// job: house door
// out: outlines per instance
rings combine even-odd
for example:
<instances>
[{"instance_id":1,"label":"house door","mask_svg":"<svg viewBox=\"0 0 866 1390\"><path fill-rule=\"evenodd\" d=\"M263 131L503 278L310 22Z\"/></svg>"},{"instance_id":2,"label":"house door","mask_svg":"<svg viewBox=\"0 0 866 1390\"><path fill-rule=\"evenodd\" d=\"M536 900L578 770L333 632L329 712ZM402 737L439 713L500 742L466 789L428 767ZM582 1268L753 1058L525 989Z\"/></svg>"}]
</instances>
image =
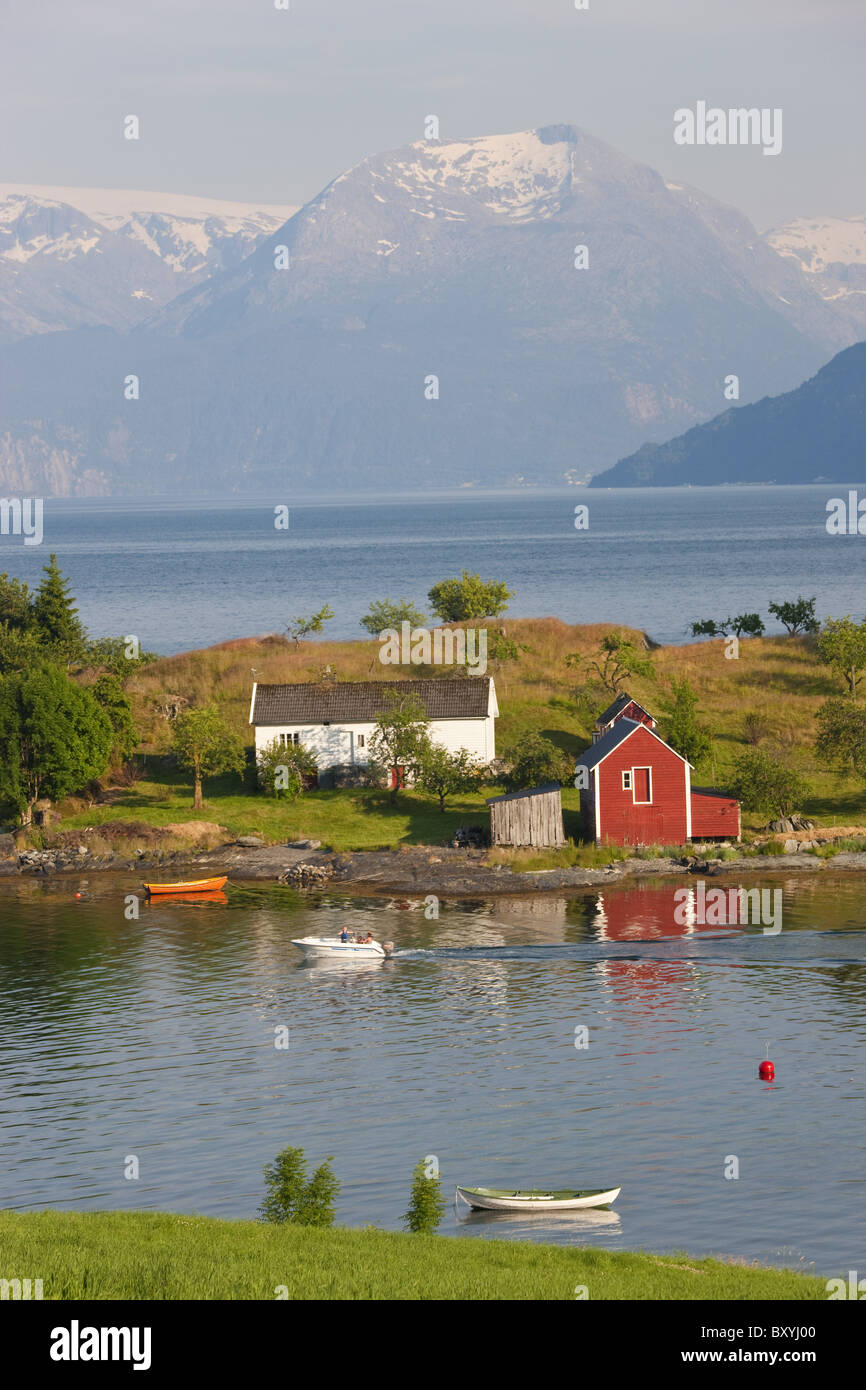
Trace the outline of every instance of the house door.
<instances>
[{"instance_id":1,"label":"house door","mask_svg":"<svg viewBox=\"0 0 866 1390\"><path fill-rule=\"evenodd\" d=\"M390 789L404 788L405 784L405 767L401 766L395 766L391 768L390 777Z\"/></svg>"},{"instance_id":2,"label":"house door","mask_svg":"<svg viewBox=\"0 0 866 1390\"><path fill-rule=\"evenodd\" d=\"M633 800L635 804L650 804L652 800L651 791L651 771L649 767L635 767L633 771L634 784L633 793Z\"/></svg>"}]
</instances>

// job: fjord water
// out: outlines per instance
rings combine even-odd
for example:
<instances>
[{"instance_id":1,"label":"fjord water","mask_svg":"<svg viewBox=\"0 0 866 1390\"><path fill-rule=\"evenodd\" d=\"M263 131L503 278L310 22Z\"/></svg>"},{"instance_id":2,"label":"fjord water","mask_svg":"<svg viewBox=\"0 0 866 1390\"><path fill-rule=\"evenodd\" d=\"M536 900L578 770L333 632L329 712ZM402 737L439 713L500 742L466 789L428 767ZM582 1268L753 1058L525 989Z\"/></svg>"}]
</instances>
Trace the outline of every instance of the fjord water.
<instances>
[{"instance_id":1,"label":"fjord water","mask_svg":"<svg viewBox=\"0 0 866 1390\"><path fill-rule=\"evenodd\" d=\"M136 634L145 648L165 654L283 629L293 615L313 613L329 602L336 616L324 631L332 639L361 638L359 620L373 600L408 595L424 610L429 587L464 568L507 583L513 594L510 617L556 616L570 623L616 622L644 629L658 642L683 642L692 620L760 610L770 631L783 630L767 618L767 602L816 595L818 616L863 615L864 537L827 535L827 501L849 491L831 483L821 486L610 490L571 488L559 493L469 494L296 503L291 496L217 503L120 502L97 499L46 502L43 545L27 546L20 537L0 537L0 567L35 586L49 551L54 551L71 582L83 620L94 635ZM274 529L274 506L289 506L289 530ZM589 529L575 530L574 507L589 506Z\"/></svg>"},{"instance_id":2,"label":"fjord water","mask_svg":"<svg viewBox=\"0 0 866 1390\"><path fill-rule=\"evenodd\" d=\"M783 890L782 932L674 926L674 883L616 886L574 899L543 895L443 906L438 922L393 901L302 896L277 888L229 889L229 903L156 903L127 921L123 899L139 886L128 876L26 880L0 886L0 1038L2 1042L0 1205L22 1210L136 1208L252 1218L262 1195L262 1167L286 1143L303 1147L312 1161L331 1155L343 1186L337 1209L340 1223L400 1228L413 1164L436 1154L448 1196L456 1185L623 1186L613 1212L530 1219L446 1211L443 1232L721 1255L835 1273L866 1268L866 936L860 879L828 874L759 881ZM398 955L388 964L309 966L290 942L292 936L335 933L343 922L397 943ZM756 1078L767 1044L777 1071L774 1086ZM131 1154L140 1162L138 1180L123 1178ZM737 1180L724 1178L733 1155L740 1162Z\"/></svg>"}]
</instances>

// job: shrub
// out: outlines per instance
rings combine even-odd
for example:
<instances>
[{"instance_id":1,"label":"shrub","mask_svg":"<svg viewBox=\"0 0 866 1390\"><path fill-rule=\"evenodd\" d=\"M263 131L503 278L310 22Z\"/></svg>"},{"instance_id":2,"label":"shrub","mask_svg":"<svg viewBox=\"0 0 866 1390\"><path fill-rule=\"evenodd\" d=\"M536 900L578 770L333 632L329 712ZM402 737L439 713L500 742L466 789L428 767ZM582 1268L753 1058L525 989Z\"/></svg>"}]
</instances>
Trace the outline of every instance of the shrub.
<instances>
[{"instance_id":1,"label":"shrub","mask_svg":"<svg viewBox=\"0 0 866 1390\"><path fill-rule=\"evenodd\" d=\"M428 1166L424 1159L419 1161L414 1168L409 1207L404 1217L408 1230L414 1233L425 1234L434 1234L440 1224L445 1207L438 1171L428 1173Z\"/></svg>"},{"instance_id":2,"label":"shrub","mask_svg":"<svg viewBox=\"0 0 866 1390\"><path fill-rule=\"evenodd\" d=\"M278 1153L273 1163L265 1166L264 1172L267 1194L259 1210L261 1220L275 1224L291 1223L309 1226L328 1226L333 1225L335 1200L341 1186L330 1167L331 1156L314 1171L311 1179L307 1182L304 1149L288 1146Z\"/></svg>"}]
</instances>

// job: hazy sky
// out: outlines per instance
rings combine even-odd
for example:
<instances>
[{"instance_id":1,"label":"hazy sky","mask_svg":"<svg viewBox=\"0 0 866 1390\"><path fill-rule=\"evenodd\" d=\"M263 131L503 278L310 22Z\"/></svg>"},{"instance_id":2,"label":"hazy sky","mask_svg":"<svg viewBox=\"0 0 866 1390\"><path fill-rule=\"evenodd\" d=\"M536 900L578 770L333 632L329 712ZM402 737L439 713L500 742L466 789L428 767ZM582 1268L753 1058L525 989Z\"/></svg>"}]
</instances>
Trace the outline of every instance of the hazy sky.
<instances>
[{"instance_id":1,"label":"hazy sky","mask_svg":"<svg viewBox=\"0 0 866 1390\"><path fill-rule=\"evenodd\" d=\"M276 10L274 0L0 0L0 181L162 190L275 203L303 203L333 177L368 155L422 138L425 115L438 114L443 138L507 132L563 121L576 124L674 179L690 182L745 211L762 229L799 215L866 215L866 0L589 0L589 11L576 11L574 0L290 0L290 11ZM777 159L750 147L688 148L673 142L673 111L703 98L716 106L782 107L784 145ZM141 140L123 139L123 118L130 113L141 118Z\"/></svg>"}]
</instances>

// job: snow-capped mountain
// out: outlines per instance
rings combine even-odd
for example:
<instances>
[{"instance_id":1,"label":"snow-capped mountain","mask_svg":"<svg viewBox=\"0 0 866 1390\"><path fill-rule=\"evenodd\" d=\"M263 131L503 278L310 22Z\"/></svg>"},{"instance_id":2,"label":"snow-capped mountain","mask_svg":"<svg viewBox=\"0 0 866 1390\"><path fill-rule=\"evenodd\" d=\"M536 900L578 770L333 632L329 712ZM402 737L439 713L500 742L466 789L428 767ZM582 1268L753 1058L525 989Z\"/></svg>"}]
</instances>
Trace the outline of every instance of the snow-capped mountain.
<instances>
[{"instance_id":1,"label":"snow-capped mountain","mask_svg":"<svg viewBox=\"0 0 866 1390\"><path fill-rule=\"evenodd\" d=\"M763 238L779 255L790 257L812 278L817 292L827 301L846 308L866 325L866 217L798 219L780 228L767 232Z\"/></svg>"},{"instance_id":2,"label":"snow-capped mountain","mask_svg":"<svg viewBox=\"0 0 866 1390\"><path fill-rule=\"evenodd\" d=\"M30 334L87 326L129 327L143 320L182 291L217 271L238 264L261 240L294 213L291 206L250 205L161 193L0 184L0 334L5 340Z\"/></svg>"},{"instance_id":3,"label":"snow-capped mountain","mask_svg":"<svg viewBox=\"0 0 866 1390\"><path fill-rule=\"evenodd\" d=\"M53 334L6 349L0 362L0 417L10 422L0 470L49 491L103 487L115 493L272 493L280 500L305 490L553 483L601 471L651 438L665 440L724 409L726 378L738 376L741 404L796 387L837 351L864 335L848 302L827 301L797 260L774 249L741 214L630 159L572 125L519 133L446 142L424 141L362 161L260 241L251 254L179 294L130 333ZM121 388L125 372L140 377L140 396L128 403Z\"/></svg>"}]
</instances>

